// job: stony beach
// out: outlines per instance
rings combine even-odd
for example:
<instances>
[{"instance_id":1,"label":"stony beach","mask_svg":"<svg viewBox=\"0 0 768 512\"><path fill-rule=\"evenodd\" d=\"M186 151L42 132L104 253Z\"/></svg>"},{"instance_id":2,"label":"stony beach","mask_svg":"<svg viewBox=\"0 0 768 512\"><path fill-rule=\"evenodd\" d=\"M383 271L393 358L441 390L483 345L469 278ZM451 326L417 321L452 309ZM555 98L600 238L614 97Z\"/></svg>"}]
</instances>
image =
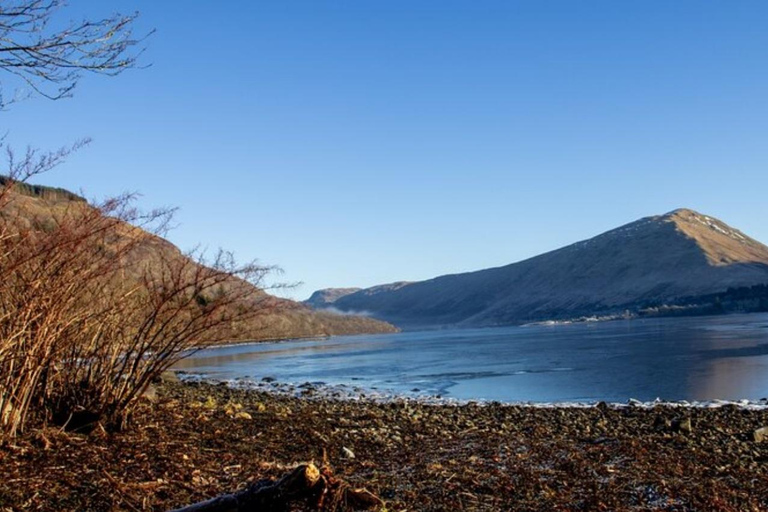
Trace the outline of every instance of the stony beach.
<instances>
[{"instance_id":1,"label":"stony beach","mask_svg":"<svg viewBox=\"0 0 768 512\"><path fill-rule=\"evenodd\" d=\"M759 429L768 425L768 411L728 405L714 408L659 406L534 407L496 404L435 405L403 400L386 402L316 398L311 385L304 388L304 398L211 384L163 382L136 414L131 429L111 435L99 429L87 434L50 429L32 431L0 450L0 511L34 510L57 511L168 510L241 488L256 480L279 477L302 462L323 463L324 454L337 475L356 486L366 487L386 501L386 511L592 511L768 511L768 439L763 441Z\"/></svg>"}]
</instances>

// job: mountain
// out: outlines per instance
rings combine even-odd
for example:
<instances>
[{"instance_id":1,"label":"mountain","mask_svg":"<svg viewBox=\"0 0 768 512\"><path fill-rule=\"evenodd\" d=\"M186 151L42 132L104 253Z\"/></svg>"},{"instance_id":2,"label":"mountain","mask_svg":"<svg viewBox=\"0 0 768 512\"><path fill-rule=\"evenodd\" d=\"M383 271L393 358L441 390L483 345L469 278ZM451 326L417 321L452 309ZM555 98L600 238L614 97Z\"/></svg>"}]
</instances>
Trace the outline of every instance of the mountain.
<instances>
[{"instance_id":1,"label":"mountain","mask_svg":"<svg viewBox=\"0 0 768 512\"><path fill-rule=\"evenodd\" d=\"M356 315L345 315L324 311L316 311L303 304L285 299L268 296L262 292L257 296L269 298L270 312L249 320L243 325L237 325L231 335L236 339L248 340L293 338L349 334L396 332L396 328L388 323ZM37 185L16 184L8 193L0 211L0 216L14 226L44 230L55 228L57 217L79 208L86 209L92 208L85 199L67 190ZM134 271L155 265L162 259L181 262L187 259L186 255L170 242L162 238L148 233L135 226L125 224L120 226L119 236L140 239L140 244L132 250L129 256L135 264L128 265L125 279L138 279L138 275L129 275ZM6 185L6 179L0 177L0 188ZM254 306L250 303L236 305L245 308Z\"/></svg>"},{"instance_id":2,"label":"mountain","mask_svg":"<svg viewBox=\"0 0 768 512\"><path fill-rule=\"evenodd\" d=\"M333 301L333 308L343 311L366 312L371 316L408 328L444 326L480 326L517 324L543 320L573 318L598 314L612 314L675 301L680 298L720 293L728 289L768 283L768 248L715 218L687 209L679 209L664 215L647 217L584 241L510 265L473 272L441 276L430 280L397 285L385 285L344 295Z\"/></svg>"},{"instance_id":3,"label":"mountain","mask_svg":"<svg viewBox=\"0 0 768 512\"><path fill-rule=\"evenodd\" d=\"M342 297L362 290L359 288L329 288L327 289L317 290L306 300L302 302L311 307L318 308L318 309L330 307L333 303Z\"/></svg>"},{"instance_id":4,"label":"mountain","mask_svg":"<svg viewBox=\"0 0 768 512\"><path fill-rule=\"evenodd\" d=\"M330 308L339 300L349 295L358 293L363 296L369 297L388 292L394 291L412 283L404 281L375 286L363 289L359 288L329 288L316 291L306 300L302 302L309 306L317 309Z\"/></svg>"}]
</instances>

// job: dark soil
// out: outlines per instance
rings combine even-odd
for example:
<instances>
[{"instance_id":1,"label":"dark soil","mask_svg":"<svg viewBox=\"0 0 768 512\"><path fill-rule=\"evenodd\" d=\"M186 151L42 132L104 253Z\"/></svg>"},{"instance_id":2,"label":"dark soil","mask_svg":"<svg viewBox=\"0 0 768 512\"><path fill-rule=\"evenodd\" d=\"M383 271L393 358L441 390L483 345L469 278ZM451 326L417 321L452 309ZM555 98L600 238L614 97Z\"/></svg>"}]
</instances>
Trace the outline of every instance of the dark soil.
<instances>
[{"instance_id":1,"label":"dark soil","mask_svg":"<svg viewBox=\"0 0 768 512\"><path fill-rule=\"evenodd\" d=\"M727 405L718 409L608 407L550 409L495 405L438 406L407 403L380 404L288 398L204 384L162 384L156 402L143 404L130 431L110 435L98 429L86 436L49 429L35 431L0 449L0 510L89 511L127 510L131 511L166 510L234 490L258 479L281 476L302 461L322 462L324 449L338 476L374 492L387 501L387 511L448 511L473 510L566 511L588 510L751 511L768 510L768 441L755 442L752 432L768 423L768 411L750 411Z\"/></svg>"}]
</instances>

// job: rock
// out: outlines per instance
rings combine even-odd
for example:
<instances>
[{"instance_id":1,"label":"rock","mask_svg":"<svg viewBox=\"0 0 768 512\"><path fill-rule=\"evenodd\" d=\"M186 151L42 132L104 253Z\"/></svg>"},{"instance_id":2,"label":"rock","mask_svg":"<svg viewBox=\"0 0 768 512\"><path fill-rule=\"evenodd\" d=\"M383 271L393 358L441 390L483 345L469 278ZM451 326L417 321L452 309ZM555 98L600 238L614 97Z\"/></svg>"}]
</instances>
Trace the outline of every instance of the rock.
<instances>
[{"instance_id":1,"label":"rock","mask_svg":"<svg viewBox=\"0 0 768 512\"><path fill-rule=\"evenodd\" d=\"M675 431L686 433L692 433L692 426L690 418L681 418L683 419L678 419L673 422L672 426Z\"/></svg>"},{"instance_id":2,"label":"rock","mask_svg":"<svg viewBox=\"0 0 768 512\"><path fill-rule=\"evenodd\" d=\"M757 442L762 442L767 439L768 439L768 427L762 427L760 428L755 430L752 435L754 441Z\"/></svg>"},{"instance_id":3,"label":"rock","mask_svg":"<svg viewBox=\"0 0 768 512\"><path fill-rule=\"evenodd\" d=\"M242 410L243 408L242 404L238 403L230 402L224 406L225 408L225 413L228 415L233 415Z\"/></svg>"},{"instance_id":4,"label":"rock","mask_svg":"<svg viewBox=\"0 0 768 512\"><path fill-rule=\"evenodd\" d=\"M657 430L668 430L672 428L672 422L668 419L660 415L657 415L654 421L653 427Z\"/></svg>"},{"instance_id":5,"label":"rock","mask_svg":"<svg viewBox=\"0 0 768 512\"><path fill-rule=\"evenodd\" d=\"M607 428L608 424L604 417L600 417L595 420L593 427L596 431L600 432L604 432Z\"/></svg>"},{"instance_id":6,"label":"rock","mask_svg":"<svg viewBox=\"0 0 768 512\"><path fill-rule=\"evenodd\" d=\"M269 383L275 382L277 380L273 377L267 376L261 379L262 382Z\"/></svg>"},{"instance_id":7,"label":"rock","mask_svg":"<svg viewBox=\"0 0 768 512\"><path fill-rule=\"evenodd\" d=\"M159 378L158 378L160 382L165 383L176 383L180 382L180 381L176 372L170 370L166 370L160 374Z\"/></svg>"},{"instance_id":8,"label":"rock","mask_svg":"<svg viewBox=\"0 0 768 512\"><path fill-rule=\"evenodd\" d=\"M342 455L347 458L350 459L355 459L355 455L353 451L348 448L344 447L342 447Z\"/></svg>"},{"instance_id":9,"label":"rock","mask_svg":"<svg viewBox=\"0 0 768 512\"><path fill-rule=\"evenodd\" d=\"M234 417L236 419L249 420L253 420L252 416L248 413L244 411L240 411L235 414Z\"/></svg>"},{"instance_id":10,"label":"rock","mask_svg":"<svg viewBox=\"0 0 768 512\"><path fill-rule=\"evenodd\" d=\"M628 405L629 405L633 407L638 407L643 405L643 403L639 400L632 398L631 397L628 401Z\"/></svg>"},{"instance_id":11,"label":"rock","mask_svg":"<svg viewBox=\"0 0 768 512\"><path fill-rule=\"evenodd\" d=\"M142 394L141 398L153 403L157 402L158 398L157 389L154 385L150 384Z\"/></svg>"}]
</instances>

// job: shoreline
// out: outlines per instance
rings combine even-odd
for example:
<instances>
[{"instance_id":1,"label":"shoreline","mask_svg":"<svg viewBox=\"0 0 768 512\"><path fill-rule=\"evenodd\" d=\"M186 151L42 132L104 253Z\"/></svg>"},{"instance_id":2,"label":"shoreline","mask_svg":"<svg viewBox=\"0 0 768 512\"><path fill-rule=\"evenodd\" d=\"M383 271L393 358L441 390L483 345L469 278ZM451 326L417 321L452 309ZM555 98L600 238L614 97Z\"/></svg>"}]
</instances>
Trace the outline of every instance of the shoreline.
<instances>
[{"instance_id":1,"label":"shoreline","mask_svg":"<svg viewBox=\"0 0 768 512\"><path fill-rule=\"evenodd\" d=\"M52 428L30 432L0 452L0 506L16 510L168 510L238 489L258 479L278 477L302 462L321 462L325 452L337 474L355 486L366 487L387 501L387 510L549 511L556 510L718 510L724 512L766 509L768 492L768 441L758 441L755 432L768 424L768 410L745 409L733 404L710 408L682 407L658 404L650 408L599 404L587 407L549 408L491 403L425 404L409 401L382 402L287 396L208 383L163 382L157 386L154 402L146 401L137 413L131 429L110 435L97 429L89 435L68 433Z\"/></svg>"},{"instance_id":2,"label":"shoreline","mask_svg":"<svg viewBox=\"0 0 768 512\"><path fill-rule=\"evenodd\" d=\"M223 385L235 389L270 394L280 397L290 397L309 400L322 400L352 402L368 402L374 404L405 403L452 407L457 407L469 405L486 406L492 405L500 406L554 409L587 408L602 406L618 409L630 407L634 408L651 409L658 407L715 409L722 407L736 407L740 409L761 411L768 410L768 397L757 400L742 399L678 400L666 400L659 398L647 402L630 397L624 402L597 400L573 401L505 401L485 399L463 399L442 395L434 395L417 392L401 392L371 388L349 384L327 384L323 382L282 382L273 377L224 379L211 378L202 373L198 373L182 370L170 370L181 383L206 384L217 386Z\"/></svg>"}]
</instances>

